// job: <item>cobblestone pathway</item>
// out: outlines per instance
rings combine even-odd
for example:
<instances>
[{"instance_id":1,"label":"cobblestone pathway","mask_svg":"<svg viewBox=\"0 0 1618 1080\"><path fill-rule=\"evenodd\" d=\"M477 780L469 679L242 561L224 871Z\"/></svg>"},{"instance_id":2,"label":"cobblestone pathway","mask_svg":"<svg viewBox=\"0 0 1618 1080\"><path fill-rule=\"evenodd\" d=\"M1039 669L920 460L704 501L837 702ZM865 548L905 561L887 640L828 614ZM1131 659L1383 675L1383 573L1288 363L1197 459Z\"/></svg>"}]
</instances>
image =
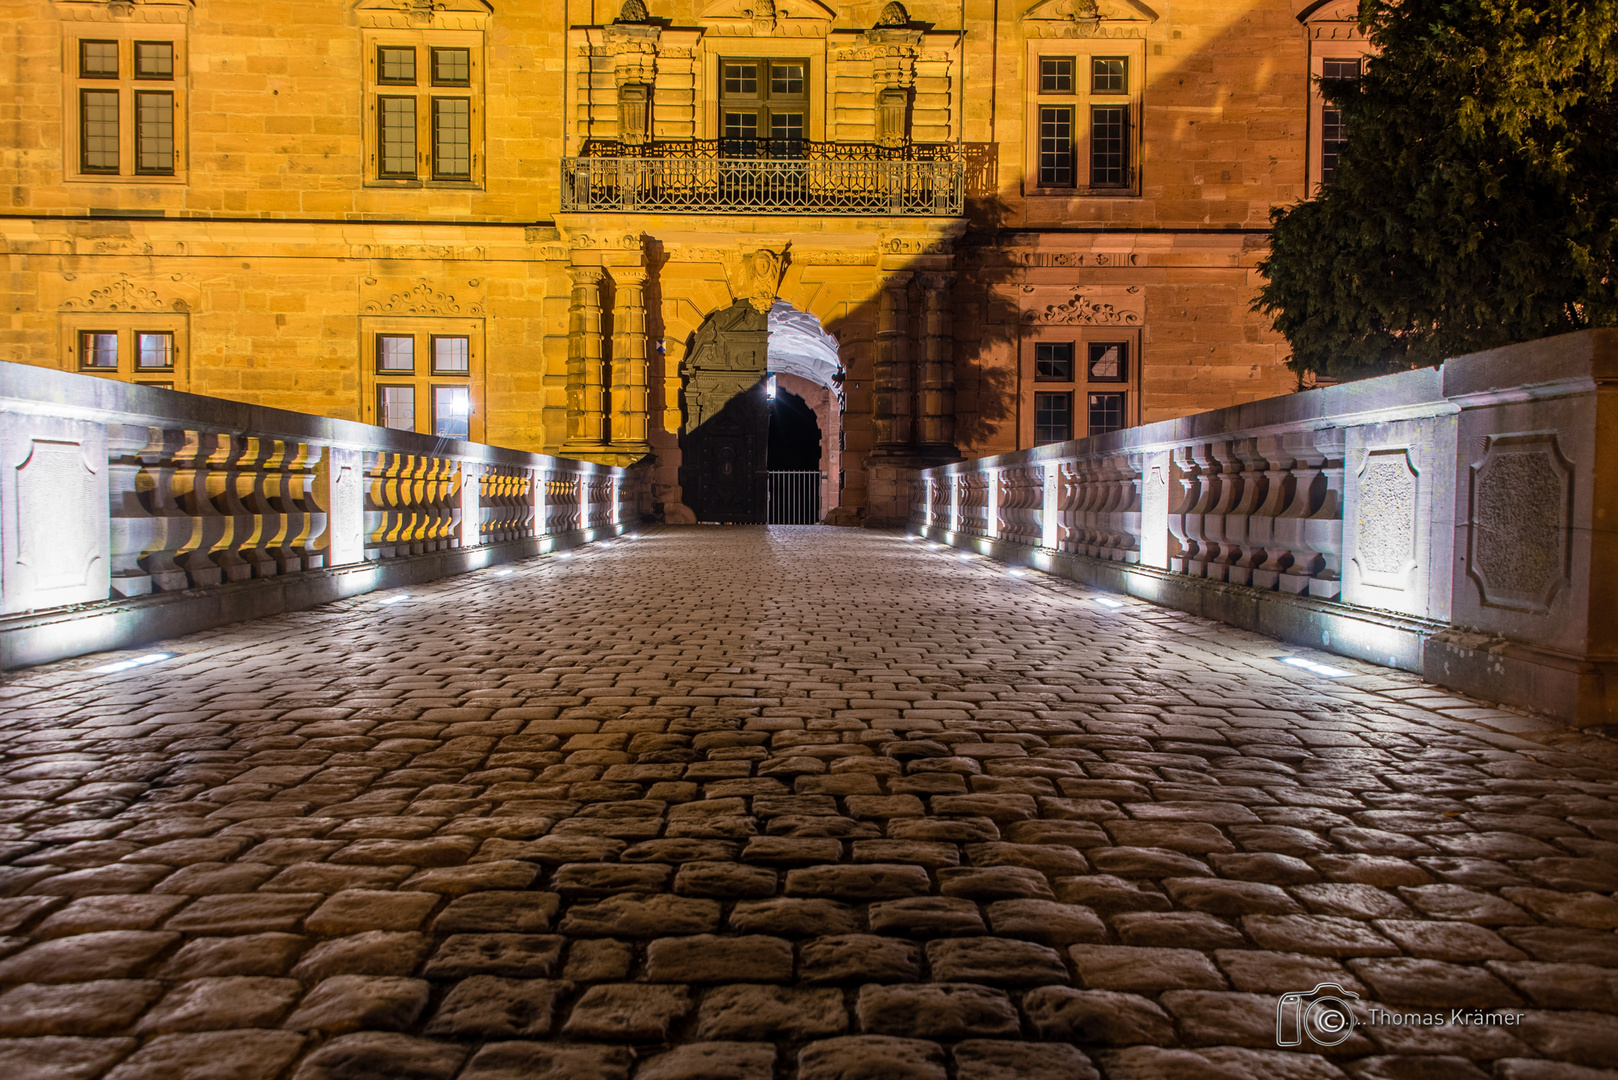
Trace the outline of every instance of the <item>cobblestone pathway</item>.
<instances>
[{"instance_id":1,"label":"cobblestone pathway","mask_svg":"<svg viewBox=\"0 0 1618 1080\"><path fill-rule=\"evenodd\" d=\"M1278 663L1276 643L1133 602L1111 610L1089 589L857 529L679 529L423 587L178 640L170 661L107 675L104 656L18 673L0 689L0 1076L8 1080L347 1080L938 1080L1453 1079L1618 1078L1618 865L1618 772L1601 742L1551 737L1529 718L1476 707L1404 676L1321 656L1356 673L1336 681ZM1277 1049L1277 1001L1321 982L1360 996L1361 1025L1338 1045ZM1283 1003L1288 1036L1306 1003ZM1402 1022L1365 1023L1374 1006Z\"/></svg>"}]
</instances>

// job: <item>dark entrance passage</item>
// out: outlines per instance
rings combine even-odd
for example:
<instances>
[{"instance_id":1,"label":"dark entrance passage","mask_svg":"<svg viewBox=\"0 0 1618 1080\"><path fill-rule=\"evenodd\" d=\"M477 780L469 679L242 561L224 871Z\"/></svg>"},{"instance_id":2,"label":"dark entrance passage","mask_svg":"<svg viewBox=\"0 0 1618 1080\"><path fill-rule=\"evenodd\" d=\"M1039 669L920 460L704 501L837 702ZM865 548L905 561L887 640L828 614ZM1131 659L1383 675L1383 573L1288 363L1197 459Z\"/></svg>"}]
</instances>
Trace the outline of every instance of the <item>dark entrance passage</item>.
<instances>
[{"instance_id":1,"label":"dark entrance passage","mask_svg":"<svg viewBox=\"0 0 1618 1080\"><path fill-rule=\"evenodd\" d=\"M822 475L819 470L821 455L821 434L815 413L800 396L773 386L769 398L768 472L769 480L768 524L817 524L821 517L820 496Z\"/></svg>"},{"instance_id":2,"label":"dark entrance passage","mask_svg":"<svg viewBox=\"0 0 1618 1080\"><path fill-rule=\"evenodd\" d=\"M699 522L756 524L765 523L768 501L767 450L770 415L764 379L767 350L766 316L743 300L711 317L696 334L682 367L686 423L681 439L680 483L686 500Z\"/></svg>"}]
</instances>

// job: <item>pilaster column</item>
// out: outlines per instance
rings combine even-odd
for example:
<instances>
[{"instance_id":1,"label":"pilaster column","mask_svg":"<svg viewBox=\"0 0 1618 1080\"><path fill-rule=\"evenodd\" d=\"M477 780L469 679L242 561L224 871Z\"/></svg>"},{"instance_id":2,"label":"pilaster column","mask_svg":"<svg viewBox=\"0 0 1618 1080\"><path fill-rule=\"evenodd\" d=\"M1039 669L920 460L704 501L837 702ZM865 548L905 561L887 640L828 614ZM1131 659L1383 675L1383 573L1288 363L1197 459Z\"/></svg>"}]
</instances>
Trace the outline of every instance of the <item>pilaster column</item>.
<instances>
[{"instance_id":1,"label":"pilaster column","mask_svg":"<svg viewBox=\"0 0 1618 1080\"><path fill-rule=\"evenodd\" d=\"M878 455L906 453L915 442L912 401L914 383L908 337L908 286L914 274L908 272L889 274L882 283L874 366L873 419L875 430L875 451Z\"/></svg>"},{"instance_id":2,"label":"pilaster column","mask_svg":"<svg viewBox=\"0 0 1618 1080\"><path fill-rule=\"evenodd\" d=\"M953 347L950 302L954 277L953 273L928 273L922 275L924 314L922 345L919 442L930 451L959 456L954 444L955 409Z\"/></svg>"},{"instance_id":3,"label":"pilaster column","mask_svg":"<svg viewBox=\"0 0 1618 1080\"><path fill-rule=\"evenodd\" d=\"M632 452L649 450L648 435L648 400L647 317L645 302L646 268L636 267L612 267L615 290L613 317L611 441L615 450Z\"/></svg>"},{"instance_id":4,"label":"pilaster column","mask_svg":"<svg viewBox=\"0 0 1618 1080\"><path fill-rule=\"evenodd\" d=\"M567 372L568 448L598 447L604 442L604 404L601 289L604 272L600 266L571 266L568 271L572 282L571 304L569 310L569 336Z\"/></svg>"}]
</instances>

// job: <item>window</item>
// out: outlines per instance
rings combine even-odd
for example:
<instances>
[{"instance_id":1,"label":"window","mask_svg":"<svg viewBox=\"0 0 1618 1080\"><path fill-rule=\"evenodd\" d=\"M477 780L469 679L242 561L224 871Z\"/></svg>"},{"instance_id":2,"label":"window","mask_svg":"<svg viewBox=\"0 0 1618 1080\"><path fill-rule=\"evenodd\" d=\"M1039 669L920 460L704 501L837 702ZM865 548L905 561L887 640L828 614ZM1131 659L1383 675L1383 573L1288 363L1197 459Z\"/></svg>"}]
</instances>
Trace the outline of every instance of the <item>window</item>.
<instances>
[{"instance_id":1,"label":"window","mask_svg":"<svg viewBox=\"0 0 1618 1080\"><path fill-rule=\"evenodd\" d=\"M118 90L80 90L81 171L85 173L104 173L117 174L119 170L119 157Z\"/></svg>"},{"instance_id":2,"label":"window","mask_svg":"<svg viewBox=\"0 0 1618 1080\"><path fill-rule=\"evenodd\" d=\"M433 431L436 437L464 439L469 438L470 398L468 387L463 386L434 386L433 391Z\"/></svg>"},{"instance_id":3,"label":"window","mask_svg":"<svg viewBox=\"0 0 1618 1080\"><path fill-rule=\"evenodd\" d=\"M1139 374L1132 366L1132 357L1139 355L1140 332L1107 325L1090 326L1036 325L1023 350L1019 380L1023 401L1018 437L1020 447L1095 435L1127 426L1134 421L1129 412L1129 394L1139 387Z\"/></svg>"},{"instance_id":4,"label":"window","mask_svg":"<svg viewBox=\"0 0 1618 1080\"><path fill-rule=\"evenodd\" d=\"M1091 187L1121 187L1128 183L1128 105L1091 106Z\"/></svg>"},{"instance_id":5,"label":"window","mask_svg":"<svg viewBox=\"0 0 1618 1080\"><path fill-rule=\"evenodd\" d=\"M1340 109L1323 101L1321 112L1320 134L1321 142L1321 159L1320 179L1323 184L1332 182L1339 156L1346 139ZM1358 80L1362 73L1362 62L1360 57L1346 58L1325 58L1322 62L1322 80Z\"/></svg>"},{"instance_id":6,"label":"window","mask_svg":"<svg viewBox=\"0 0 1618 1080\"><path fill-rule=\"evenodd\" d=\"M403 335L378 335L376 339L377 345L377 370L385 372L414 372L414 337Z\"/></svg>"},{"instance_id":7,"label":"window","mask_svg":"<svg viewBox=\"0 0 1618 1080\"><path fill-rule=\"evenodd\" d=\"M137 91L135 95L136 103L136 172L142 174L171 174L174 170L175 142L174 137L174 100L171 91Z\"/></svg>"},{"instance_id":8,"label":"window","mask_svg":"<svg viewBox=\"0 0 1618 1080\"><path fill-rule=\"evenodd\" d=\"M1071 392L1037 392L1034 396L1034 438L1036 445L1066 441L1072 438L1072 406L1073 396Z\"/></svg>"},{"instance_id":9,"label":"window","mask_svg":"<svg viewBox=\"0 0 1618 1080\"><path fill-rule=\"evenodd\" d=\"M119 42L106 40L80 40L80 78L117 78L119 73Z\"/></svg>"},{"instance_id":10,"label":"window","mask_svg":"<svg viewBox=\"0 0 1618 1080\"><path fill-rule=\"evenodd\" d=\"M432 369L434 374L466 374L469 370L469 338L465 336L431 336L432 356Z\"/></svg>"},{"instance_id":11,"label":"window","mask_svg":"<svg viewBox=\"0 0 1618 1080\"><path fill-rule=\"evenodd\" d=\"M171 389L178 385L184 388L185 324L183 318L161 313L136 313L112 315L90 313L66 315L62 324L62 340L65 353L62 366L67 370Z\"/></svg>"},{"instance_id":12,"label":"window","mask_svg":"<svg viewBox=\"0 0 1618 1080\"><path fill-rule=\"evenodd\" d=\"M1073 123L1074 109L1070 106L1041 106L1039 110L1039 185L1045 187L1072 187L1074 182L1073 173Z\"/></svg>"},{"instance_id":13,"label":"window","mask_svg":"<svg viewBox=\"0 0 1618 1080\"><path fill-rule=\"evenodd\" d=\"M1089 435L1095 435L1122 429L1125 425L1125 395L1121 393L1099 393L1089 395Z\"/></svg>"},{"instance_id":14,"label":"window","mask_svg":"<svg viewBox=\"0 0 1618 1080\"><path fill-rule=\"evenodd\" d=\"M135 336L136 344L136 365L138 370L172 371L174 364L174 336L172 332L137 332Z\"/></svg>"},{"instance_id":15,"label":"window","mask_svg":"<svg viewBox=\"0 0 1618 1080\"><path fill-rule=\"evenodd\" d=\"M1139 193L1136 146L1144 43L1127 40L1097 39L1093 41L1063 41L1075 55L1039 55L1040 43L1049 49L1054 41L1028 43L1024 189L1027 194L1113 196ZM1106 49L1107 53L1090 54L1087 48Z\"/></svg>"},{"instance_id":16,"label":"window","mask_svg":"<svg viewBox=\"0 0 1618 1080\"><path fill-rule=\"evenodd\" d=\"M1075 59L1071 57L1041 57L1039 61L1040 67L1040 93L1069 94L1074 92L1074 77Z\"/></svg>"},{"instance_id":17,"label":"window","mask_svg":"<svg viewBox=\"0 0 1618 1080\"><path fill-rule=\"evenodd\" d=\"M475 319L430 318L402 319L362 316L361 328L366 360L361 366L361 396L363 420L382 426L451 438L477 440L483 437L481 406L483 364L481 357L482 321Z\"/></svg>"},{"instance_id":18,"label":"window","mask_svg":"<svg viewBox=\"0 0 1618 1080\"><path fill-rule=\"evenodd\" d=\"M1074 346L1072 342L1066 343L1041 343L1036 345L1035 378L1039 381L1056 381L1069 382L1073 381L1073 368Z\"/></svg>"},{"instance_id":19,"label":"window","mask_svg":"<svg viewBox=\"0 0 1618 1080\"><path fill-rule=\"evenodd\" d=\"M1128 379L1127 364L1128 345L1124 342L1091 342L1088 346L1088 377L1091 382L1124 382Z\"/></svg>"},{"instance_id":20,"label":"window","mask_svg":"<svg viewBox=\"0 0 1618 1080\"><path fill-rule=\"evenodd\" d=\"M112 332L86 331L80 334L79 360L81 368L96 369L118 369L118 335Z\"/></svg>"},{"instance_id":21,"label":"window","mask_svg":"<svg viewBox=\"0 0 1618 1080\"><path fill-rule=\"evenodd\" d=\"M172 80L174 75L174 46L172 42L138 41L134 43L135 69L135 79L145 79Z\"/></svg>"},{"instance_id":22,"label":"window","mask_svg":"<svg viewBox=\"0 0 1618 1080\"><path fill-rule=\"evenodd\" d=\"M724 156L734 157L757 157L796 159L806 156L809 123L808 62L802 59L725 59L720 62L720 110Z\"/></svg>"},{"instance_id":23,"label":"window","mask_svg":"<svg viewBox=\"0 0 1618 1080\"><path fill-rule=\"evenodd\" d=\"M420 43L386 41L374 44L370 80L375 89L372 104L373 122L367 136L372 181L416 185L428 182L476 183L481 150L480 125L480 50L470 45L429 43L426 37L465 36L424 34Z\"/></svg>"},{"instance_id":24,"label":"window","mask_svg":"<svg viewBox=\"0 0 1618 1080\"><path fill-rule=\"evenodd\" d=\"M388 385L378 387L378 421L381 426L392 429L410 431L415 431L415 387Z\"/></svg>"},{"instance_id":25,"label":"window","mask_svg":"<svg viewBox=\"0 0 1618 1080\"><path fill-rule=\"evenodd\" d=\"M67 145L76 150L76 160L69 160L71 175L99 179L121 177L149 179L178 177L182 149L180 135L181 97L179 48L177 41L87 38L76 40L77 66L69 75L70 97L77 105L67 120L74 136ZM131 33L149 33L157 27L136 25L126 28Z\"/></svg>"},{"instance_id":26,"label":"window","mask_svg":"<svg viewBox=\"0 0 1618 1080\"><path fill-rule=\"evenodd\" d=\"M1091 94L1124 94L1128 92L1127 57L1094 57L1091 61Z\"/></svg>"}]
</instances>

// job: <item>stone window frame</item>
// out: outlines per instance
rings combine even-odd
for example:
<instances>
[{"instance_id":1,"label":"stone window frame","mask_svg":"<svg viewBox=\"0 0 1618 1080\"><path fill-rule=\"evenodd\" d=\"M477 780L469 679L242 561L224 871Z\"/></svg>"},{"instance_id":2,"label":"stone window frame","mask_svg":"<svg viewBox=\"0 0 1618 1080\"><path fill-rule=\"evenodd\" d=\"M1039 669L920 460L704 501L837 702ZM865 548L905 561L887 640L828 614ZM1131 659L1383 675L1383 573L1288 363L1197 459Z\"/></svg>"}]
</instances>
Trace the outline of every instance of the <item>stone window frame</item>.
<instances>
[{"instance_id":1,"label":"stone window frame","mask_svg":"<svg viewBox=\"0 0 1618 1080\"><path fill-rule=\"evenodd\" d=\"M1088 437L1088 396L1092 393L1122 393L1124 397L1125 427L1141 423L1142 327L1130 325L1040 324L1025 327L1020 349L1020 377L1022 403L1018 425L1018 449L1034 447L1034 393L1073 392L1073 439ZM1121 380L1091 380L1089 373L1089 345L1114 342L1123 343L1127 349L1125 378ZM1073 379L1064 381L1037 377L1036 361L1038 345L1071 344L1073 348Z\"/></svg>"},{"instance_id":2,"label":"stone window frame","mask_svg":"<svg viewBox=\"0 0 1618 1080\"><path fill-rule=\"evenodd\" d=\"M59 365L63 371L186 392L190 381L190 360L189 319L186 314L171 312L142 313L76 311L61 314L59 341ZM82 366L80 355L80 336L87 332L115 333L118 337L118 364L116 368L94 368ZM136 351L137 335L142 333L171 334L173 351L172 366L167 369L138 369Z\"/></svg>"},{"instance_id":3,"label":"stone window frame","mask_svg":"<svg viewBox=\"0 0 1618 1080\"><path fill-rule=\"evenodd\" d=\"M79 17L63 21L61 61L63 96L63 176L66 183L137 185L184 185L188 183L189 136L188 111L188 48L186 23L163 18L166 9L159 7L153 11L140 4L129 18L113 22L82 17L88 12L75 12ZM118 96L118 171L93 171L83 168L83 91L115 91ZM158 92L172 96L173 172L139 171L137 156L138 94ZM118 46L118 74L114 77L80 75L80 43L84 41L112 41ZM169 78L138 77L135 64L135 44L170 43L173 47L173 72Z\"/></svg>"},{"instance_id":4,"label":"stone window frame","mask_svg":"<svg viewBox=\"0 0 1618 1080\"><path fill-rule=\"evenodd\" d=\"M414 388L416 432L433 435L433 387L467 387L470 399L469 441L482 442L487 422L487 401L485 319L420 316L360 316L359 364L360 384L359 416L363 423L381 426L379 390L385 386L410 386ZM410 373L378 370L378 338L385 336L409 336L413 338L414 367ZM432 354L433 338L466 337L468 352L466 373L434 371Z\"/></svg>"},{"instance_id":5,"label":"stone window frame","mask_svg":"<svg viewBox=\"0 0 1618 1080\"><path fill-rule=\"evenodd\" d=\"M1328 106L1321 91L1321 80L1326 60L1359 59L1362 73L1367 58L1375 55L1375 50L1370 42L1360 37L1324 39L1312 37L1310 41L1309 60L1308 145L1306 190L1313 196L1324 186L1324 112Z\"/></svg>"},{"instance_id":6,"label":"stone window frame","mask_svg":"<svg viewBox=\"0 0 1618 1080\"><path fill-rule=\"evenodd\" d=\"M364 186L372 188L482 190L486 187L486 166L484 33L480 30L440 29L370 28L362 30ZM435 113L432 102L438 98L468 99L471 164L468 178L435 176ZM381 155L381 99L402 97L415 99L416 175L409 177L383 175ZM434 85L433 49L467 49L471 75L466 83ZM415 49L415 82L409 86L380 79L380 49L390 47Z\"/></svg>"},{"instance_id":7,"label":"stone window frame","mask_svg":"<svg viewBox=\"0 0 1618 1080\"><path fill-rule=\"evenodd\" d=\"M1039 198L1140 198L1143 167L1143 98L1146 64L1144 39L1124 38L1036 37L1026 41L1023 82L1025 111L1023 196ZM1097 185L1090 183L1092 107L1122 105L1127 110L1126 183ZM1071 107L1073 116L1073 182L1070 186L1041 184L1041 106ZM1099 58L1123 58L1126 62L1127 88L1124 93L1095 93L1091 82L1091 60ZM1041 59L1073 58L1074 64L1072 90L1045 92L1041 90Z\"/></svg>"}]
</instances>

